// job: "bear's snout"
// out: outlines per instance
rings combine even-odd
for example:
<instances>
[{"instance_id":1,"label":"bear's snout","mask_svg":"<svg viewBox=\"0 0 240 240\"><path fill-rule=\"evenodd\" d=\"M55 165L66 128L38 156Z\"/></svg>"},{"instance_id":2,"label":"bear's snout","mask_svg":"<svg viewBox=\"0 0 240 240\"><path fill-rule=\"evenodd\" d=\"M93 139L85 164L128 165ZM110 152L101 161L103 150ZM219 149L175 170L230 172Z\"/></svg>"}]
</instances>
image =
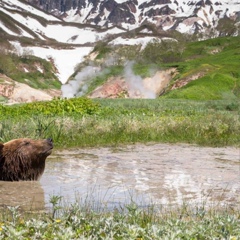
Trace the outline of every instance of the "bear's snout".
<instances>
[{"instance_id":1,"label":"bear's snout","mask_svg":"<svg viewBox=\"0 0 240 240\"><path fill-rule=\"evenodd\" d=\"M51 138L47 138L46 140L49 145L53 148L53 139Z\"/></svg>"},{"instance_id":2,"label":"bear's snout","mask_svg":"<svg viewBox=\"0 0 240 240\"><path fill-rule=\"evenodd\" d=\"M35 140L27 138L20 138L18 139L14 139L4 144L0 143L0 180L7 181L33 180L38 180L43 173L45 168L45 161L47 157L51 154L53 147L53 138L48 138L41 140Z\"/></svg>"}]
</instances>

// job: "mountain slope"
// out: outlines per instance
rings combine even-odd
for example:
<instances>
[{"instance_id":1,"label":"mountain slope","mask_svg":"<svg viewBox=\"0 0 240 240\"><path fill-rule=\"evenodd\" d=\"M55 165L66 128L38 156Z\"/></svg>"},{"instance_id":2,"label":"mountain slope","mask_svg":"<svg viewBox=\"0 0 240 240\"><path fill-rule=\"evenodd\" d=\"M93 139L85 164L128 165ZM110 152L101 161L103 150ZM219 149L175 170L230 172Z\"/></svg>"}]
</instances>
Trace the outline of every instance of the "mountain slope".
<instances>
[{"instance_id":1,"label":"mountain slope","mask_svg":"<svg viewBox=\"0 0 240 240\"><path fill-rule=\"evenodd\" d=\"M13 0L2 0L0 3L0 36L5 48L10 44L9 50L12 51L12 46L15 50L14 51L19 55L27 52L38 57L52 61L58 70L57 76L62 83L65 83L74 72L76 65L83 61L83 58L91 52L98 41L110 41L116 39L120 36L124 37L128 36L130 32L123 28L116 27L104 28L90 24L70 23L38 9L25 1ZM142 27L134 31L134 33L139 32L144 34L151 34L147 28L142 28ZM147 33L143 32L147 30Z\"/></svg>"},{"instance_id":2,"label":"mountain slope","mask_svg":"<svg viewBox=\"0 0 240 240\"><path fill-rule=\"evenodd\" d=\"M112 69L124 66L127 60L135 60L155 64L159 68L168 63L170 67L175 67L176 63L182 61L186 46L186 40L189 41L190 35L184 34L179 37L176 31L187 33L201 33L204 38L211 36L230 36L238 34L239 9L240 4L238 0L227 1L205 0L184 2L169 0L158 0L144 1L130 0L126 1L122 0L88 0L75 1L39 0L1 0L0 5L0 72L17 81L25 83L37 88L43 83L55 82L56 78L63 84L73 79L86 65L94 63L103 68L113 67ZM51 74L46 76L41 72L41 68L34 68L34 75L25 64L30 55L43 59L52 65ZM23 70L23 74L13 74L14 65ZM19 59L24 62L18 66L11 58ZM163 44L159 49L154 50L151 46L158 45L162 40ZM10 64L11 68L6 71L5 64ZM35 76L37 76L37 86L35 82ZM195 54L192 58L199 58ZM200 51L206 51L203 47ZM185 64L179 64L180 68ZM182 76L182 82L186 81ZM175 62L172 66L170 62ZM126 48L123 46L131 46Z\"/></svg>"},{"instance_id":3,"label":"mountain slope","mask_svg":"<svg viewBox=\"0 0 240 240\"><path fill-rule=\"evenodd\" d=\"M157 26L161 30L176 30L182 32L194 33L205 32L210 29L217 28L219 19L230 19L234 21L239 21L240 15L240 2L237 0L225 0L221 1L217 0L191 0L187 1L167 0L149 0L145 1L141 0L95 0L97 1L87 0L76 1L68 0L63 1L53 0L48 1L34 0L28 0L28 2L67 21L71 22L88 23L106 27L113 26L120 26L131 29L139 26L146 22L150 22Z\"/></svg>"}]
</instances>

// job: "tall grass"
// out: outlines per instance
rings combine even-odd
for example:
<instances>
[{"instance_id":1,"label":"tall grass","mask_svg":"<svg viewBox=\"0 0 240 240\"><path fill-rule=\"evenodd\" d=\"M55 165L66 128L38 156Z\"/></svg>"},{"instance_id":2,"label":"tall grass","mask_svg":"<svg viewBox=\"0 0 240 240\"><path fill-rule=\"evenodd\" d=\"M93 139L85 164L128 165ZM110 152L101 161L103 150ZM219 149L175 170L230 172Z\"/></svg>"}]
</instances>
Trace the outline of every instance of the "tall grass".
<instances>
[{"instance_id":1,"label":"tall grass","mask_svg":"<svg viewBox=\"0 0 240 240\"><path fill-rule=\"evenodd\" d=\"M14 138L26 137L37 138L42 138L53 137L56 147L91 146L127 144L141 142L169 142L174 143L181 142L195 144L215 146L227 146L232 145L239 146L240 134L239 103L235 101L231 102L216 101L206 102L159 100L99 100L93 104L86 102L90 110L84 110L84 105L73 105L81 103L81 100L75 101L70 101L71 110L68 104L63 105L56 103L59 108L58 112L53 103L49 103L49 107L54 109L54 114L49 114L49 109L39 102L40 108L27 106L28 112L24 108L20 111L7 111L5 108L5 115L1 115L0 132L0 140L4 142ZM68 112L62 110L61 106L65 106L65 108Z\"/></svg>"}]
</instances>

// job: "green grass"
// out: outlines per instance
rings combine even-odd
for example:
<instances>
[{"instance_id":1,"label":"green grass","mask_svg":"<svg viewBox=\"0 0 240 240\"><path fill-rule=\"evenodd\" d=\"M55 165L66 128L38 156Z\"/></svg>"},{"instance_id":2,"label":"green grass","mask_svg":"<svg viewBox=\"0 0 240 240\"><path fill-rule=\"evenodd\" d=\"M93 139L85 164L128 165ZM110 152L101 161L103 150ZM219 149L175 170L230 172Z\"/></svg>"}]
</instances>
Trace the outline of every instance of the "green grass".
<instances>
[{"instance_id":1,"label":"green grass","mask_svg":"<svg viewBox=\"0 0 240 240\"><path fill-rule=\"evenodd\" d=\"M15 54L10 55L0 51L0 73L4 74L16 81L26 84L34 88L39 89L60 89L61 85L56 76L53 67L50 62L40 58L33 56L27 55L23 56L19 56ZM28 72L23 71L24 67L28 69ZM37 70L39 66L43 70L41 71Z\"/></svg>"},{"instance_id":2,"label":"green grass","mask_svg":"<svg viewBox=\"0 0 240 240\"><path fill-rule=\"evenodd\" d=\"M135 75L138 75L142 77L143 78L151 77L151 69L153 69L157 67L153 65L139 64L134 64L133 67L133 71Z\"/></svg>"},{"instance_id":3,"label":"green grass","mask_svg":"<svg viewBox=\"0 0 240 240\"><path fill-rule=\"evenodd\" d=\"M143 51L138 45L133 47L119 46L112 46L102 42L93 50L100 54L96 61L97 63L100 59L103 65L104 61L114 56L116 65L109 67L105 66L104 69L105 74L98 76L93 79L89 80L90 84L87 94L91 92L97 87L103 84L108 80L110 76L122 76L124 65L129 60L134 61L133 70L135 74L144 77L150 77L153 69L155 71L174 67L178 73L172 80L169 87L161 97L172 99L211 100L225 100L229 97L239 99L240 97L240 70L239 66L240 58L240 36L236 37L226 37L204 40L206 41L189 42L177 41L151 41ZM180 83L197 75L193 81L188 81L187 85L172 91L170 89L176 82Z\"/></svg>"},{"instance_id":4,"label":"green grass","mask_svg":"<svg viewBox=\"0 0 240 240\"><path fill-rule=\"evenodd\" d=\"M240 233L239 210L226 207L220 209L212 207L208 209L204 204L193 207L186 204L180 207L173 207L169 206L165 207L150 206L143 208L138 207L134 202L117 207L114 211L108 211L102 207L94 211L92 204L94 200L82 203L78 202L68 205L62 206L60 203L61 197L53 195L50 201L53 205L52 212L44 214L22 213L17 207L10 207L1 211L0 220L0 239L71 239L132 239L136 240L145 239L195 239L227 239L232 240L239 239Z\"/></svg>"},{"instance_id":5,"label":"green grass","mask_svg":"<svg viewBox=\"0 0 240 240\"><path fill-rule=\"evenodd\" d=\"M239 146L240 134L240 122L239 115L240 111L239 102L233 101L195 101L159 99L151 100L142 100L138 99L132 100L123 99L113 100L85 100L81 98L74 98L76 99L66 100L57 99L51 102L44 102L11 106L5 106L1 108L0 140L4 142L11 139L24 137L39 138L53 137L56 147L91 146L113 146L121 144L130 144L140 142L144 143L149 142L164 142L179 143L177 142L214 146Z\"/></svg>"},{"instance_id":6,"label":"green grass","mask_svg":"<svg viewBox=\"0 0 240 240\"><path fill-rule=\"evenodd\" d=\"M209 75L201 78L197 80L192 81L188 84L180 89L174 90L173 90L166 96L169 98L194 99L192 100L202 100L206 99L211 100L219 100L227 98L233 99L237 99L236 100L240 98L240 93L239 95L238 89L240 89L240 80L236 82L236 80L232 77L228 75L218 73Z\"/></svg>"},{"instance_id":7,"label":"green grass","mask_svg":"<svg viewBox=\"0 0 240 240\"><path fill-rule=\"evenodd\" d=\"M175 65L179 73L178 77L173 80L178 81L184 80L188 76L192 74L203 73L203 76L196 80L190 82L182 88L172 91L168 91L165 97L169 98L192 99L197 100L212 100L225 99L227 95L233 98L240 98L240 70L239 66L240 58L240 37L210 39L205 41L196 42L187 44L183 56L184 62L179 62ZM167 64L166 66L171 66L171 64ZM213 53L214 49L217 52Z\"/></svg>"}]
</instances>

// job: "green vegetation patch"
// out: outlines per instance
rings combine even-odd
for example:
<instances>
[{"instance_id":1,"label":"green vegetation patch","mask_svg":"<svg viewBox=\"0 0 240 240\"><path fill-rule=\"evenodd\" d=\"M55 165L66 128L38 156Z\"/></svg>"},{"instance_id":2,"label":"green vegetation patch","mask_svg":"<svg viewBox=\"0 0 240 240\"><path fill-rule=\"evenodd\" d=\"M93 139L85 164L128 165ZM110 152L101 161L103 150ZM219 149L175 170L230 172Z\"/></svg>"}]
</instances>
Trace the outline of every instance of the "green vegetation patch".
<instances>
[{"instance_id":1,"label":"green vegetation patch","mask_svg":"<svg viewBox=\"0 0 240 240\"><path fill-rule=\"evenodd\" d=\"M114 65L116 66L112 66L108 68L107 68L104 70L98 75L89 81L88 88L86 94L90 93L94 90L99 86L103 85L110 77L115 76L122 75L123 71L123 66L121 65Z\"/></svg>"},{"instance_id":2,"label":"green vegetation patch","mask_svg":"<svg viewBox=\"0 0 240 240\"><path fill-rule=\"evenodd\" d=\"M185 81L190 75L199 74L199 78L193 81L189 81L185 86L172 91L167 91L166 96L168 98L175 98L201 100L224 99L228 97L232 99L240 97L240 70L239 66L240 58L240 37L210 39L209 40L191 43L186 44L185 49L182 54L184 61L177 63L177 65L168 64L165 66L175 66L177 69L179 74L175 77L171 84L172 86L177 80L178 82Z\"/></svg>"},{"instance_id":3,"label":"green vegetation patch","mask_svg":"<svg viewBox=\"0 0 240 240\"><path fill-rule=\"evenodd\" d=\"M14 32L14 33L21 34L21 32L20 28L18 28L16 23L18 22L14 20L5 13L2 11L0 11L0 19L2 23L3 25L4 23L4 26Z\"/></svg>"},{"instance_id":4,"label":"green vegetation patch","mask_svg":"<svg viewBox=\"0 0 240 240\"><path fill-rule=\"evenodd\" d=\"M0 124L0 141L5 142L12 139L24 137L37 138L43 138L52 137L54 141L55 147L59 147L116 146L122 144L145 143L150 142L187 143L211 146L239 146L240 138L240 106L239 101L235 100L229 101L197 101L165 99L146 100L142 99L118 99L93 100L82 98L74 99L61 99L52 101L10 106L2 106L0 110L1 123Z\"/></svg>"},{"instance_id":5,"label":"green vegetation patch","mask_svg":"<svg viewBox=\"0 0 240 240\"><path fill-rule=\"evenodd\" d=\"M111 50L111 49L106 42L100 41L99 41L94 48L93 52L98 52L98 54L96 58L97 59L101 59L106 56L106 54L110 52Z\"/></svg>"},{"instance_id":6,"label":"green vegetation patch","mask_svg":"<svg viewBox=\"0 0 240 240\"><path fill-rule=\"evenodd\" d=\"M142 77L143 78L151 77L153 72L154 72L154 69L156 69L156 66L152 64L151 65L136 63L133 66L133 71L135 75L138 75Z\"/></svg>"},{"instance_id":7,"label":"green vegetation patch","mask_svg":"<svg viewBox=\"0 0 240 240\"><path fill-rule=\"evenodd\" d=\"M77 202L64 207L59 204L60 196L54 196L50 199L53 206L52 212L44 214L27 214L21 213L17 207L10 207L1 211L0 220L0 239L92 239L153 239L229 239L233 240L238 239L240 235L239 210L226 207L222 209L215 208L213 207L209 209L203 204L195 207L191 207L186 204L180 207L169 207L147 206L143 209L133 202L120 207L116 207L113 211L108 211L100 206L98 210L94 209L93 202L88 202L82 203Z\"/></svg>"},{"instance_id":8,"label":"green vegetation patch","mask_svg":"<svg viewBox=\"0 0 240 240\"><path fill-rule=\"evenodd\" d=\"M0 52L0 73L4 74L16 81L26 84L34 88L39 89L49 89L51 88L56 89L60 89L61 84L58 80L57 76L55 75L55 71L51 63L43 59L33 56L27 55L19 56L15 54L7 54L3 52Z\"/></svg>"},{"instance_id":9,"label":"green vegetation patch","mask_svg":"<svg viewBox=\"0 0 240 240\"><path fill-rule=\"evenodd\" d=\"M238 88L239 90L240 84L240 79L237 83L234 78L229 76L230 75L218 74L213 74L201 78L197 80L194 80L189 83L183 87L182 88L170 91L165 97L170 98L192 99L197 100L206 100L204 99L213 100L218 100L226 98L232 99L236 98L240 96L237 91Z\"/></svg>"},{"instance_id":10,"label":"green vegetation patch","mask_svg":"<svg viewBox=\"0 0 240 240\"><path fill-rule=\"evenodd\" d=\"M12 116L16 117L24 115L58 115L62 115L74 113L79 115L80 116L84 115L85 114L91 114L96 113L99 109L99 105L89 99L85 98L77 98L67 99L55 98L55 99L51 101L39 102L25 103L27 104L9 106L1 105L0 106L0 116L3 118L7 116Z\"/></svg>"}]
</instances>

